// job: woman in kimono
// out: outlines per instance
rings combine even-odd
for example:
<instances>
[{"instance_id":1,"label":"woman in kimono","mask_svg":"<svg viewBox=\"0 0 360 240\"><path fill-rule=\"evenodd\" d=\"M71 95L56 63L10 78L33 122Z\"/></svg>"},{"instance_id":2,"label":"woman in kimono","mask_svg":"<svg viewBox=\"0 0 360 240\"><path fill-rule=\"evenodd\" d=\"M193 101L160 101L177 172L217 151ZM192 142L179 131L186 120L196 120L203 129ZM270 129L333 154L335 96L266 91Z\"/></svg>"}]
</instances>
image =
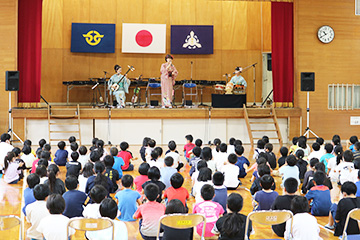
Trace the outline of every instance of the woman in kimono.
<instances>
[{"instance_id":1,"label":"woman in kimono","mask_svg":"<svg viewBox=\"0 0 360 240\"><path fill-rule=\"evenodd\" d=\"M178 73L177 69L175 67L172 62L173 58L171 55L167 54L165 58L166 63L163 63L160 70L161 74L161 91L162 97L161 95L162 103L162 108L169 107L167 108L172 108L172 101L174 92L173 87L175 83L175 78L177 77Z\"/></svg>"},{"instance_id":2,"label":"woman in kimono","mask_svg":"<svg viewBox=\"0 0 360 240\"><path fill-rule=\"evenodd\" d=\"M121 70L122 70L121 66L115 64L114 69L116 73L110 79L108 84L110 92L113 96L115 96L117 103L117 108L125 108L126 98L126 93L128 93L128 91L130 84L130 80L125 76L121 74Z\"/></svg>"}]
</instances>

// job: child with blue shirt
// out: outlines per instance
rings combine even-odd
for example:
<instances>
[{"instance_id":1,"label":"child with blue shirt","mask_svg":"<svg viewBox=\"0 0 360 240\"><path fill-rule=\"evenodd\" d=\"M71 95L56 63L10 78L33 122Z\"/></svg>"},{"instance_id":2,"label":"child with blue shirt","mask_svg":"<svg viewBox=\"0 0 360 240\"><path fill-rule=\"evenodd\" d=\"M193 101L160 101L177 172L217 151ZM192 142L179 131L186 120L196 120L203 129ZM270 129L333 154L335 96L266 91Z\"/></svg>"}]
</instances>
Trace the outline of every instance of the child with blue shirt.
<instances>
[{"instance_id":1,"label":"child with blue shirt","mask_svg":"<svg viewBox=\"0 0 360 240\"><path fill-rule=\"evenodd\" d=\"M315 216L328 216L329 214L330 208L332 204L331 201L330 191L328 187L324 185L325 177L326 179L326 175L325 173L321 171L317 171L314 175L313 180L315 186L311 188L305 197L310 201L312 201L310 205L311 205L311 214Z\"/></svg>"},{"instance_id":2,"label":"child with blue shirt","mask_svg":"<svg viewBox=\"0 0 360 240\"><path fill-rule=\"evenodd\" d=\"M90 199L85 193L77 190L79 184L78 180L76 176L71 175L65 178L65 185L68 190L67 192L66 192L62 195L65 201L65 209L63 213L63 215L67 216L68 218L79 217L83 217L83 212L84 208L88 203Z\"/></svg>"},{"instance_id":3,"label":"child with blue shirt","mask_svg":"<svg viewBox=\"0 0 360 240\"><path fill-rule=\"evenodd\" d=\"M349 140L349 141L351 144L349 148L352 152L355 152L356 151L354 147L355 143L359 141L358 140L357 136L351 136Z\"/></svg>"},{"instance_id":4,"label":"child with blue shirt","mask_svg":"<svg viewBox=\"0 0 360 240\"><path fill-rule=\"evenodd\" d=\"M325 173L329 172L328 171L327 167L328 161L329 159L334 157L334 155L332 153L333 149L333 145L329 143L327 143L326 145L325 143L325 148L326 154L325 154L320 158L320 162L323 163L324 163L325 167Z\"/></svg>"},{"instance_id":5,"label":"child with blue shirt","mask_svg":"<svg viewBox=\"0 0 360 240\"><path fill-rule=\"evenodd\" d=\"M170 183L171 176L175 173L177 173L177 170L171 166L173 166L174 159L170 156L167 156L164 161L165 165L166 166L160 169L160 174L161 176L160 181L161 181L165 184L166 188L164 189L171 187L171 181Z\"/></svg>"},{"instance_id":6,"label":"child with blue shirt","mask_svg":"<svg viewBox=\"0 0 360 240\"><path fill-rule=\"evenodd\" d=\"M243 178L247 175L246 170L250 165L250 163L248 159L246 157L242 156L244 152L244 147L241 145L239 145L235 147L235 152L237 156L237 162L234 164L237 165L239 168L239 178Z\"/></svg>"},{"instance_id":7,"label":"child with blue shirt","mask_svg":"<svg viewBox=\"0 0 360 240\"><path fill-rule=\"evenodd\" d=\"M133 177L127 174L122 177L121 182L124 189L116 193L115 198L117 199L118 207L119 210L121 214L118 218L123 221L134 221L133 216L137 209L137 204L141 206L141 200L140 202L141 194L136 191L132 190L133 184Z\"/></svg>"},{"instance_id":8,"label":"child with blue shirt","mask_svg":"<svg viewBox=\"0 0 360 240\"><path fill-rule=\"evenodd\" d=\"M56 151L55 156L54 162L59 166L65 166L67 161L68 156L68 152L69 151L65 150L65 143L64 141L60 141L58 144L58 148L60 148Z\"/></svg>"},{"instance_id":9,"label":"child with blue shirt","mask_svg":"<svg viewBox=\"0 0 360 240\"><path fill-rule=\"evenodd\" d=\"M276 198L277 198L279 194L271 189L271 187L275 184L274 179L273 177L268 174L264 174L260 179L260 184L263 189L255 193L253 201L253 205L256 211L257 210L270 210L270 209Z\"/></svg>"},{"instance_id":10,"label":"child with blue shirt","mask_svg":"<svg viewBox=\"0 0 360 240\"><path fill-rule=\"evenodd\" d=\"M215 202L219 203L223 208L225 212L223 213L227 213L226 202L227 204L227 190L226 186L223 185L224 181L224 174L220 172L215 172L212 180L214 185L215 195L212 201Z\"/></svg>"},{"instance_id":11,"label":"child with blue shirt","mask_svg":"<svg viewBox=\"0 0 360 240\"><path fill-rule=\"evenodd\" d=\"M114 164L112 168L118 171L120 178L122 177L123 173L122 169L121 167L125 164L122 158L121 157L117 157L118 153L118 149L116 147L112 147L110 150L110 153L114 160Z\"/></svg>"},{"instance_id":12,"label":"child with blue shirt","mask_svg":"<svg viewBox=\"0 0 360 240\"><path fill-rule=\"evenodd\" d=\"M189 163L191 167L190 171L189 172L190 176L192 176L192 175L197 169L197 163L201 160L200 156L202 151L201 148L196 146L192 149L192 153L193 157L190 159Z\"/></svg>"},{"instance_id":13,"label":"child with blue shirt","mask_svg":"<svg viewBox=\"0 0 360 240\"><path fill-rule=\"evenodd\" d=\"M28 185L28 188L25 189L23 194L25 203L23 208L22 210L25 216L26 216L26 212L25 210L27 205L32 203L36 201L36 200L33 194L33 190L36 185L40 183L40 178L37 174L33 173L29 175L26 180Z\"/></svg>"}]
</instances>

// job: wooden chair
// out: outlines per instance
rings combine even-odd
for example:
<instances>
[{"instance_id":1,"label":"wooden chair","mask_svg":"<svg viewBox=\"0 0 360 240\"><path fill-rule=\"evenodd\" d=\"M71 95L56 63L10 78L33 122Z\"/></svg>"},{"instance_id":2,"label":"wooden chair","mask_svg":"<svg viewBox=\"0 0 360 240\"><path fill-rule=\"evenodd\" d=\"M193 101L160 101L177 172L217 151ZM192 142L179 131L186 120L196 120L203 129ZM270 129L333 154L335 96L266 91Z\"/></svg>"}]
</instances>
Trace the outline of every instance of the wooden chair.
<instances>
[{"instance_id":1,"label":"wooden chair","mask_svg":"<svg viewBox=\"0 0 360 240\"><path fill-rule=\"evenodd\" d=\"M201 238L201 240L204 240L205 229L206 225L206 217L200 214L168 214L170 215L165 215L160 218L160 221L158 231L157 239L159 239L160 229L161 225L163 225L171 228L180 229L185 229L192 228L198 225L203 222L203 228Z\"/></svg>"},{"instance_id":2,"label":"wooden chair","mask_svg":"<svg viewBox=\"0 0 360 240\"><path fill-rule=\"evenodd\" d=\"M69 220L67 228L67 235L68 237L70 233L69 228L71 228L77 230L86 232L89 231L98 231L107 229L111 227L112 229L112 238L110 239L114 239L114 223L108 218L96 218L98 219L90 218L85 218L79 217L77 218L73 218Z\"/></svg>"},{"instance_id":3,"label":"wooden chair","mask_svg":"<svg viewBox=\"0 0 360 240\"><path fill-rule=\"evenodd\" d=\"M360 208L355 208L348 213L344 227L343 233L342 236L342 240L351 240L360 239L360 234L351 235L347 235L346 231L349 223L350 219L351 218L355 220L360 221ZM360 229L360 225L359 223L359 227Z\"/></svg>"},{"instance_id":4,"label":"wooden chair","mask_svg":"<svg viewBox=\"0 0 360 240\"><path fill-rule=\"evenodd\" d=\"M4 231L9 230L19 225L19 239L22 239L22 223L20 218L16 216L12 215L4 215L0 216L0 231Z\"/></svg>"},{"instance_id":5,"label":"wooden chair","mask_svg":"<svg viewBox=\"0 0 360 240\"><path fill-rule=\"evenodd\" d=\"M293 215L291 211L285 210L280 211L276 210L272 211L256 211L249 213L249 214L246 221L245 231L245 235L244 239L246 240L250 239L248 237L248 231L249 223L250 221L265 225L275 225L283 223L290 219L291 219L291 225L290 234L292 231L292 223Z\"/></svg>"}]
</instances>

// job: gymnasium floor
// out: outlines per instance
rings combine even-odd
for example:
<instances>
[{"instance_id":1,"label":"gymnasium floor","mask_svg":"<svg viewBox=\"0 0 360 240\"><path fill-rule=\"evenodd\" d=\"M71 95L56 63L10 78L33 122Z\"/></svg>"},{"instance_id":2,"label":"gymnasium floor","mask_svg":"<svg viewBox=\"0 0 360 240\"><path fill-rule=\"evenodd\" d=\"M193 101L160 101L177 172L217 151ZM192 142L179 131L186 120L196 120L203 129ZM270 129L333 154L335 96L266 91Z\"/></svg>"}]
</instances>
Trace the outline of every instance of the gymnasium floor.
<instances>
[{"instance_id":1,"label":"gymnasium floor","mask_svg":"<svg viewBox=\"0 0 360 240\"><path fill-rule=\"evenodd\" d=\"M0 179L0 215L7 215L12 214L21 217L25 223L23 226L24 233L30 225L26 221L21 213L21 208L23 204L22 191L25 186L24 181L21 181L17 184L13 185L9 185L4 182L3 179ZM242 186L237 191L229 191L229 193L234 192L238 192L244 199L244 206L241 212L246 215L252 211L251 195L248 189L249 189L251 185L250 180L251 174L250 174L243 179L242 180ZM255 233L249 237L252 239L279 238L272 231L270 226L254 224ZM318 223L320 227L320 235L324 240L337 239L339 238L334 237L332 232L323 228L323 226L327 223L328 217L317 217ZM126 223L129 235L129 239L141 239L138 229L138 221L134 222ZM19 239L19 228L15 228L12 230L4 232L0 232L0 239ZM182 168L181 173L185 179L184 185L190 192L191 188L191 180L188 173L190 168L187 164L184 170ZM134 161L135 170L142 161L139 155L140 146L130 146L130 151L133 153L134 157L138 157L138 160ZM245 145L245 156L253 163L252 157L253 151L249 145ZM335 188L332 192L332 198L333 202L338 202L339 199L338 194L339 190L337 186L333 186ZM282 180L278 177L274 177L276 182L276 191L281 195L283 190L279 187ZM60 171L61 173L59 177L63 180L65 179L66 169L61 166ZM194 202L194 198L190 197L188 204L191 212ZM274 152L277 156L279 153L279 146L274 146ZM137 170L128 173L135 177L135 176L139 175ZM57 147L53 145L52 152L55 153ZM84 239L77 234L75 239ZM178 146L178 150L182 150L183 146ZM195 239L200 239L198 235L195 234ZM167 146L163 146L163 150L167 150ZM182 158L184 160L183 155Z\"/></svg>"}]
</instances>

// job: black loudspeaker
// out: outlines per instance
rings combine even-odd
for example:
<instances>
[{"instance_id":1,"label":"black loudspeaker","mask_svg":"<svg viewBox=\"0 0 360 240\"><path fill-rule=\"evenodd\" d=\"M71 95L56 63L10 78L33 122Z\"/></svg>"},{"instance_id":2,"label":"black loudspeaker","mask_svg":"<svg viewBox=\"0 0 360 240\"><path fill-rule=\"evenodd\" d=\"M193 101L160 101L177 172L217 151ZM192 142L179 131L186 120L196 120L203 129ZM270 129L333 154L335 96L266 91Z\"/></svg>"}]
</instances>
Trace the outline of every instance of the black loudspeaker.
<instances>
[{"instance_id":1,"label":"black loudspeaker","mask_svg":"<svg viewBox=\"0 0 360 240\"><path fill-rule=\"evenodd\" d=\"M18 91L19 89L19 71L6 71L6 79L5 90L8 91Z\"/></svg>"},{"instance_id":2,"label":"black loudspeaker","mask_svg":"<svg viewBox=\"0 0 360 240\"><path fill-rule=\"evenodd\" d=\"M315 73L313 72L301 72L301 91L307 91L305 92L311 91L315 91Z\"/></svg>"}]
</instances>

